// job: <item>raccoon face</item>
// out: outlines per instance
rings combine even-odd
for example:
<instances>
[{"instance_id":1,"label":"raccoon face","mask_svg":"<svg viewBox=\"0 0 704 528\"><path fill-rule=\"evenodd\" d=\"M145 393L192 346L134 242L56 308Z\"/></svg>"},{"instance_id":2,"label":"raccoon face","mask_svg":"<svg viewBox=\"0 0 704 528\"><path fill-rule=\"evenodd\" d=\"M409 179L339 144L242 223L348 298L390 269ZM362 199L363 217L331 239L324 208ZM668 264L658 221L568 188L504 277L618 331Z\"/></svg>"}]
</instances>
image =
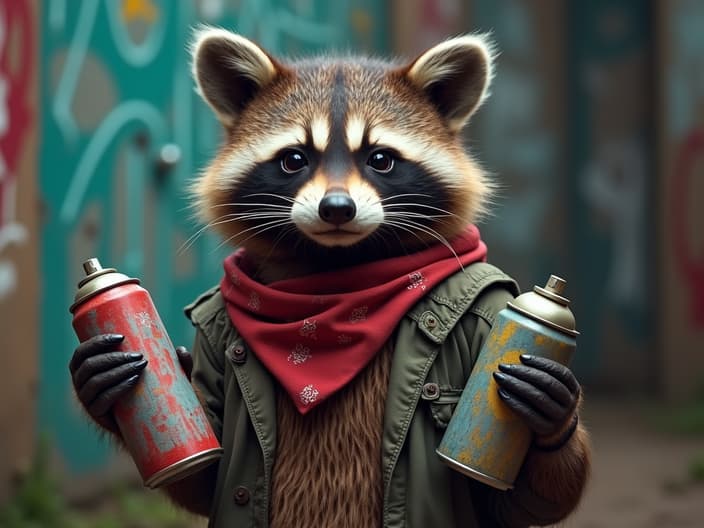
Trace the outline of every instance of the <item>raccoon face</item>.
<instances>
[{"instance_id":1,"label":"raccoon face","mask_svg":"<svg viewBox=\"0 0 704 528\"><path fill-rule=\"evenodd\" d=\"M221 29L205 29L198 33L193 49L193 71L199 91L224 127L225 139L214 160L194 186L197 209L206 223L218 229L228 241L262 255L278 254L295 258L340 258L348 263L410 252L457 235L482 211L490 188L482 173L463 148L460 131L486 97L492 69L490 47L478 36L464 36L440 43L407 65L355 57L332 58L321 57L289 63L279 62L249 40Z\"/></svg>"}]
</instances>

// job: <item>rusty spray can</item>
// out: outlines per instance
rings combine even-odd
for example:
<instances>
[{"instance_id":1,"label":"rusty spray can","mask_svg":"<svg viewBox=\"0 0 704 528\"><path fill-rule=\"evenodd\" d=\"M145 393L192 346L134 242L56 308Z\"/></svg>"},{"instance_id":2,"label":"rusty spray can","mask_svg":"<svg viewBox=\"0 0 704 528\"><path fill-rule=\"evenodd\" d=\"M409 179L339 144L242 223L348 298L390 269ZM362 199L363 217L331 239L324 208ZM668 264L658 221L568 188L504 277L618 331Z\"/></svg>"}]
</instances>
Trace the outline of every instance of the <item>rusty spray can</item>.
<instances>
[{"instance_id":1,"label":"rusty spray can","mask_svg":"<svg viewBox=\"0 0 704 528\"><path fill-rule=\"evenodd\" d=\"M93 258L82 263L86 276L79 283L74 303L70 308L73 318L73 327L81 342L98 334L120 333L126 336L118 349L142 352L148 363L134 389L114 405L113 412L125 444L133 458L146 486L154 488L172 483L198 471L221 457L223 451L212 429L191 385L181 367L173 346L148 292L140 286L138 279L128 277L111 268L103 269L97 259Z\"/></svg>"},{"instance_id":2,"label":"rusty spray can","mask_svg":"<svg viewBox=\"0 0 704 528\"><path fill-rule=\"evenodd\" d=\"M551 275L545 287L534 286L533 291L520 295L499 312L482 348L437 451L443 461L456 470L493 487L504 490L511 489L531 444L532 434L521 418L510 410L499 397L497 384L492 375L500 364L520 363L519 355L527 354L549 358L568 366L576 347L575 318L568 306L570 301L562 295L567 282L561 278Z\"/></svg>"}]
</instances>

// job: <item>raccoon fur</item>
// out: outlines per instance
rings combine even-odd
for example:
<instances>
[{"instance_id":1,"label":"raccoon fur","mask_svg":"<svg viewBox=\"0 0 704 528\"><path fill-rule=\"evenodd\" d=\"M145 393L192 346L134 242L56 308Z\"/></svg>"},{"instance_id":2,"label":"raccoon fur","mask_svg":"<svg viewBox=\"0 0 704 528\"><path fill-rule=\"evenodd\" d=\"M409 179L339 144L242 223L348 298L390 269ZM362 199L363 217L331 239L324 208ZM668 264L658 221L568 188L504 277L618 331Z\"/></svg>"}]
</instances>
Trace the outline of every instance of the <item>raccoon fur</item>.
<instances>
[{"instance_id":1,"label":"raccoon fur","mask_svg":"<svg viewBox=\"0 0 704 528\"><path fill-rule=\"evenodd\" d=\"M197 40L194 50L194 73L200 93L218 117L225 130L225 139L215 158L193 189L202 220L259 260L265 279L325 270L412 252L416 249L454 237L483 212L491 188L480 167L466 154L460 130L486 97L492 73L492 50L480 36L463 36L443 43L408 65L351 57L337 59L322 57L283 64L246 39L222 30L209 30Z\"/></svg>"}]
</instances>

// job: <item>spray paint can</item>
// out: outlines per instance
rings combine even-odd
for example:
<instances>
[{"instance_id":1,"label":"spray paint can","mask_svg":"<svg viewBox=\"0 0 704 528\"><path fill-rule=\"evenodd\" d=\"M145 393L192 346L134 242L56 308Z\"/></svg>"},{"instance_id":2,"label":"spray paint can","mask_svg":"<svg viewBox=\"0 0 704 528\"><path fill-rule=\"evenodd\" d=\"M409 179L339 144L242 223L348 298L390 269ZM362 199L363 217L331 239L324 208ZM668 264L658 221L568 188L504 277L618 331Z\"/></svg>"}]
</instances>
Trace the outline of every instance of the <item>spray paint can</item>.
<instances>
[{"instance_id":1,"label":"spray paint can","mask_svg":"<svg viewBox=\"0 0 704 528\"><path fill-rule=\"evenodd\" d=\"M532 441L532 433L523 422L498 396L498 386L492 375L500 363L517 364L522 353L549 358L565 365L569 364L576 347L575 317L568 307L570 301L562 295L567 282L551 274L545 288L536 286L532 291L519 296L498 313L494 324L482 348L441 442L436 451L443 461L454 469L493 487L504 490L511 489Z\"/></svg>"},{"instance_id":2,"label":"spray paint can","mask_svg":"<svg viewBox=\"0 0 704 528\"><path fill-rule=\"evenodd\" d=\"M99 334L118 333L125 335L124 341L119 345L120 350L142 352L148 363L134 389L114 405L113 412L125 444L133 458L146 486L156 488L176 481L198 471L221 457L222 450L191 385L181 367L173 346L148 292L140 286L138 279L128 277L111 268L103 269L97 259L93 258L82 263L86 276L79 283L74 304L69 308L73 316L73 327L81 342Z\"/></svg>"}]
</instances>

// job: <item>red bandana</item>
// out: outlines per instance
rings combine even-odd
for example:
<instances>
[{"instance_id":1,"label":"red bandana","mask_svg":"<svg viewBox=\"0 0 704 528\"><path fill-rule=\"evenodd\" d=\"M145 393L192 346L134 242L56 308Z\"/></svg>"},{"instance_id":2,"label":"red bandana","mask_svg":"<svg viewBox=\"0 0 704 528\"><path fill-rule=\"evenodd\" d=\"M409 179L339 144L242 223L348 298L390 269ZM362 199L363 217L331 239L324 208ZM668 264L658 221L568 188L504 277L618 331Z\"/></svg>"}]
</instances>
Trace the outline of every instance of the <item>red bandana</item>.
<instances>
[{"instance_id":1,"label":"red bandana","mask_svg":"<svg viewBox=\"0 0 704 528\"><path fill-rule=\"evenodd\" d=\"M470 226L465 233L451 242L457 257L445 246L440 244L414 254L364 264L336 271L280 281L265 285L255 281L245 272L248 268L244 250L239 250L224 260L225 275L221 283L221 289L231 321L256 355L289 393L300 412L304 414L352 380L381 348L406 312L437 284L468 264L485 259L486 249L475 226Z\"/></svg>"}]
</instances>

